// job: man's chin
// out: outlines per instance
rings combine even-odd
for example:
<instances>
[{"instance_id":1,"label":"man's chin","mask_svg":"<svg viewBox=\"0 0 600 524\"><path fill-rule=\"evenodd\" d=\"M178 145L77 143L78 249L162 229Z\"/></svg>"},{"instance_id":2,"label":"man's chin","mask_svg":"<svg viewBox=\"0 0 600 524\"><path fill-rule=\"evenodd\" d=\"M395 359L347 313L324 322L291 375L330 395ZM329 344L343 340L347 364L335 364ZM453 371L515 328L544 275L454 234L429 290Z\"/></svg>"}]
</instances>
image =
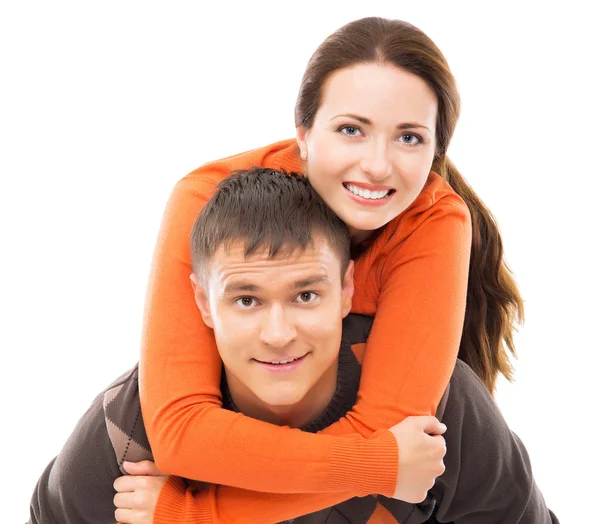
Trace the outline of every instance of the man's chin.
<instances>
[{"instance_id":1,"label":"man's chin","mask_svg":"<svg viewBox=\"0 0 600 524\"><path fill-rule=\"evenodd\" d=\"M279 391L275 390L259 395L259 397L263 403L270 407L274 408L274 410L281 409L290 409L299 403L304 396L299 390L295 391L283 390L285 391Z\"/></svg>"},{"instance_id":2,"label":"man's chin","mask_svg":"<svg viewBox=\"0 0 600 524\"><path fill-rule=\"evenodd\" d=\"M263 406L274 413L281 411L285 413L297 406L306 395L306 389L299 384L273 384L272 388L261 388L261 391L255 391L254 393L262 402Z\"/></svg>"}]
</instances>

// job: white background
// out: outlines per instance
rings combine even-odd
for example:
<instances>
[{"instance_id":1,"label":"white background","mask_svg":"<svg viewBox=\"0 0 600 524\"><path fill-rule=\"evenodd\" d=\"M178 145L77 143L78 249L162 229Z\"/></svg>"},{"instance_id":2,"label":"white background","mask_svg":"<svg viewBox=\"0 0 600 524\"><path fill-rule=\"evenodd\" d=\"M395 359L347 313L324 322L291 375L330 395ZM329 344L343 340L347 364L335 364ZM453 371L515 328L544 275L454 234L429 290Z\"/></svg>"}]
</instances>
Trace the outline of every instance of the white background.
<instances>
[{"instance_id":1,"label":"white background","mask_svg":"<svg viewBox=\"0 0 600 524\"><path fill-rule=\"evenodd\" d=\"M517 338L516 384L501 383L497 397L503 413L528 446L537 481L563 523L583 522L589 513L598 515L592 499L598 468L598 334L600 285L597 271L599 164L598 27L586 3L489 3L372 1L366 2L139 3L123 2L5 2L0 9L0 321L3 474L0 478L1 521L25 522L33 485L97 393L137 361L145 288L155 238L165 203L174 182L202 163L293 136L293 106L304 66L321 40L344 23L363 16L376 15L405 19L426 31L444 52L460 85L464 108L449 155L495 215L502 231L507 257L526 300L526 323Z\"/></svg>"}]
</instances>

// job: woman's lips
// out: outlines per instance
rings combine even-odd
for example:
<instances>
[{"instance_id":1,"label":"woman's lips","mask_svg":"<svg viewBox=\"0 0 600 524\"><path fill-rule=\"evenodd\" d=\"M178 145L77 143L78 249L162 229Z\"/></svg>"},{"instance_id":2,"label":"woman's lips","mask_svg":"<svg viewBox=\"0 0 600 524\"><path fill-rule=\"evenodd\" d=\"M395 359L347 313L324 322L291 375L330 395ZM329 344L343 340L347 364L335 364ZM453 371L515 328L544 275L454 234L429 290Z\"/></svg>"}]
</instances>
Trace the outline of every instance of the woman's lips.
<instances>
[{"instance_id":1,"label":"woman's lips","mask_svg":"<svg viewBox=\"0 0 600 524\"><path fill-rule=\"evenodd\" d=\"M390 186L377 185L361 182L347 181L342 183L345 185L351 185L356 186L363 189L368 189L372 191L394 191L394 188Z\"/></svg>"},{"instance_id":2,"label":"woman's lips","mask_svg":"<svg viewBox=\"0 0 600 524\"><path fill-rule=\"evenodd\" d=\"M366 184L352 183L344 183L343 186L346 193L351 199L360 204L366 206L377 207L382 206L388 203L395 193L395 189L383 186L371 186ZM371 193L378 192L388 191L387 195L377 198L369 198L354 193L346 186L348 185L359 187L361 189L368 189Z\"/></svg>"}]
</instances>

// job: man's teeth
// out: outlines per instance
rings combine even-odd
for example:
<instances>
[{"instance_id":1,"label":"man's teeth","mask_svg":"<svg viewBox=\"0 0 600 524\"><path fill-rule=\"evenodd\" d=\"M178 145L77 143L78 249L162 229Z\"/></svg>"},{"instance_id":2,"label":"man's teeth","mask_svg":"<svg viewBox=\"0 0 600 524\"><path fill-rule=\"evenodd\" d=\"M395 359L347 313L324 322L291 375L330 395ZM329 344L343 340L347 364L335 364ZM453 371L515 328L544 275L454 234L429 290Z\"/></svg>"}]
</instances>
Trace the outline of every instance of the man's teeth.
<instances>
[{"instance_id":1,"label":"man's teeth","mask_svg":"<svg viewBox=\"0 0 600 524\"><path fill-rule=\"evenodd\" d=\"M291 359L278 361L274 362L270 362L268 363L278 365L282 364L286 364L294 361L300 359L298 358L294 358L296 359Z\"/></svg>"},{"instance_id":2,"label":"man's teeth","mask_svg":"<svg viewBox=\"0 0 600 524\"><path fill-rule=\"evenodd\" d=\"M362 188L348 183L344 185L348 190L354 194L366 199L380 199L385 197L389 194L390 190L372 191L368 189Z\"/></svg>"}]
</instances>

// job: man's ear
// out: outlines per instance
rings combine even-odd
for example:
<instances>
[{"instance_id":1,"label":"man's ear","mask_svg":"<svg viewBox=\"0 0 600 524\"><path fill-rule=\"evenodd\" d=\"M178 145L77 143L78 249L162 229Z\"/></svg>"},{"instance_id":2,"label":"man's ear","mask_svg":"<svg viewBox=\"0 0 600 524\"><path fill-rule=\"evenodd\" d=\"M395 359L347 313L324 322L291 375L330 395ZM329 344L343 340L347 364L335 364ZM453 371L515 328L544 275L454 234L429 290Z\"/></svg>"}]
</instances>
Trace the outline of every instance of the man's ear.
<instances>
[{"instance_id":1,"label":"man's ear","mask_svg":"<svg viewBox=\"0 0 600 524\"><path fill-rule=\"evenodd\" d=\"M308 148L307 139L308 131L304 125L301 125L296 128L296 137L297 141L300 151L300 156L303 161L307 159L308 152Z\"/></svg>"},{"instance_id":2,"label":"man's ear","mask_svg":"<svg viewBox=\"0 0 600 524\"><path fill-rule=\"evenodd\" d=\"M354 292L354 262L350 260L342 281L342 318L344 318L350 313L352 305L352 300Z\"/></svg>"},{"instance_id":3,"label":"man's ear","mask_svg":"<svg viewBox=\"0 0 600 524\"><path fill-rule=\"evenodd\" d=\"M210 328L214 328L208 297L200 280L193 272L190 277L196 303L205 324Z\"/></svg>"}]
</instances>

